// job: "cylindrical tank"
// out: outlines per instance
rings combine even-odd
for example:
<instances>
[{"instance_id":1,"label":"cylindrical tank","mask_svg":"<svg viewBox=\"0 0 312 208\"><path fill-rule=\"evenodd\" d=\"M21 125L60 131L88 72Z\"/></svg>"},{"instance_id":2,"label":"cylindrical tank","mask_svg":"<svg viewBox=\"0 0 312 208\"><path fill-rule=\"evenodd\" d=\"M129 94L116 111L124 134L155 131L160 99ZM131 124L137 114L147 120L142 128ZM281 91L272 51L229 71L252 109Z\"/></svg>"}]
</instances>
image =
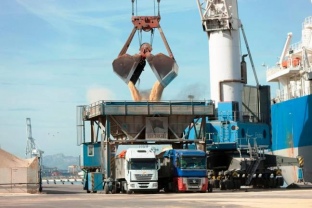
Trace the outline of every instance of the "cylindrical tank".
<instances>
[{"instance_id":1,"label":"cylindrical tank","mask_svg":"<svg viewBox=\"0 0 312 208\"><path fill-rule=\"evenodd\" d=\"M240 59L240 45L239 30L240 22L238 18L237 4L237 0L227 0L227 5L230 17L231 15L234 22L235 20L235 27L230 30L222 30L210 31L208 36L209 38L210 81L211 95L211 99L216 101L216 103L223 101L237 101L239 104L239 108L241 111L242 99L243 83L238 81L242 78L241 74Z\"/></svg>"}]
</instances>

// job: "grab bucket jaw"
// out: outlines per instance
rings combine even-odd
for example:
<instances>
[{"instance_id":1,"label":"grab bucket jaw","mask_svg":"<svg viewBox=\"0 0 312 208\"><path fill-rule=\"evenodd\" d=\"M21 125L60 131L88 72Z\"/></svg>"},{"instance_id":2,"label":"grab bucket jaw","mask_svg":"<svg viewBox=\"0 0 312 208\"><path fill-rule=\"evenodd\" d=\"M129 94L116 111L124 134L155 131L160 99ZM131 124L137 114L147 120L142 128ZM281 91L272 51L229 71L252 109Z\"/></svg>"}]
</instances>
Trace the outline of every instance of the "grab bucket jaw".
<instances>
[{"instance_id":1,"label":"grab bucket jaw","mask_svg":"<svg viewBox=\"0 0 312 208\"><path fill-rule=\"evenodd\" d=\"M146 62L140 55L135 55L133 56L126 54L123 55L115 59L112 64L114 72L127 84L131 81L132 81L134 85L135 85L141 74L144 69Z\"/></svg>"},{"instance_id":2,"label":"grab bucket jaw","mask_svg":"<svg viewBox=\"0 0 312 208\"><path fill-rule=\"evenodd\" d=\"M178 72L178 66L175 60L172 58L164 54L160 53L156 55L155 56L151 54L147 57L147 60L152 70L156 77L163 87L165 87L177 76Z\"/></svg>"}]
</instances>

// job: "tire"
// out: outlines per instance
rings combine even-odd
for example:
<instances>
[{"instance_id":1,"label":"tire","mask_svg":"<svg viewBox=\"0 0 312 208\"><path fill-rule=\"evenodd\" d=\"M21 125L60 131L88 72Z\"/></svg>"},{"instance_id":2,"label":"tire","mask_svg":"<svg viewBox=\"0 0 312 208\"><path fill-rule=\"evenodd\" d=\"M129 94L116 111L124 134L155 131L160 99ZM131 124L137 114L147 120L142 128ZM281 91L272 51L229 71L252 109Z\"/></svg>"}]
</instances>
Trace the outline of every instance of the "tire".
<instances>
[{"instance_id":1,"label":"tire","mask_svg":"<svg viewBox=\"0 0 312 208\"><path fill-rule=\"evenodd\" d=\"M226 180L225 183L225 188L226 190L230 190L234 189L234 182L231 180Z\"/></svg>"},{"instance_id":2,"label":"tire","mask_svg":"<svg viewBox=\"0 0 312 208\"><path fill-rule=\"evenodd\" d=\"M122 181L121 184L121 192L123 193L127 193L127 185L125 181Z\"/></svg>"},{"instance_id":3,"label":"tire","mask_svg":"<svg viewBox=\"0 0 312 208\"><path fill-rule=\"evenodd\" d=\"M234 183L234 189L235 189L239 190L241 186L241 184L239 180L235 180L233 181Z\"/></svg>"},{"instance_id":4,"label":"tire","mask_svg":"<svg viewBox=\"0 0 312 208\"><path fill-rule=\"evenodd\" d=\"M216 188L220 188L220 180L214 180L213 183L213 187Z\"/></svg>"},{"instance_id":5,"label":"tire","mask_svg":"<svg viewBox=\"0 0 312 208\"><path fill-rule=\"evenodd\" d=\"M284 185L284 178L282 177L277 177L276 180L277 188L278 188Z\"/></svg>"},{"instance_id":6,"label":"tire","mask_svg":"<svg viewBox=\"0 0 312 208\"><path fill-rule=\"evenodd\" d=\"M126 184L126 193L128 194L132 194L133 192L133 191L128 189L128 184Z\"/></svg>"},{"instance_id":7,"label":"tire","mask_svg":"<svg viewBox=\"0 0 312 208\"><path fill-rule=\"evenodd\" d=\"M210 182L208 185L208 189L207 190L209 193L213 191L213 186Z\"/></svg>"},{"instance_id":8,"label":"tire","mask_svg":"<svg viewBox=\"0 0 312 208\"><path fill-rule=\"evenodd\" d=\"M104 189L103 193L106 194L110 193L109 192L108 184L106 182L104 185Z\"/></svg>"},{"instance_id":9,"label":"tire","mask_svg":"<svg viewBox=\"0 0 312 208\"><path fill-rule=\"evenodd\" d=\"M220 181L220 190L226 190L225 182L224 181Z\"/></svg>"},{"instance_id":10,"label":"tire","mask_svg":"<svg viewBox=\"0 0 312 208\"><path fill-rule=\"evenodd\" d=\"M167 193L169 192L169 187L170 186L166 185L164 187L164 192Z\"/></svg>"},{"instance_id":11,"label":"tire","mask_svg":"<svg viewBox=\"0 0 312 208\"><path fill-rule=\"evenodd\" d=\"M179 193L178 187L176 183L174 186L174 191L175 193Z\"/></svg>"}]
</instances>

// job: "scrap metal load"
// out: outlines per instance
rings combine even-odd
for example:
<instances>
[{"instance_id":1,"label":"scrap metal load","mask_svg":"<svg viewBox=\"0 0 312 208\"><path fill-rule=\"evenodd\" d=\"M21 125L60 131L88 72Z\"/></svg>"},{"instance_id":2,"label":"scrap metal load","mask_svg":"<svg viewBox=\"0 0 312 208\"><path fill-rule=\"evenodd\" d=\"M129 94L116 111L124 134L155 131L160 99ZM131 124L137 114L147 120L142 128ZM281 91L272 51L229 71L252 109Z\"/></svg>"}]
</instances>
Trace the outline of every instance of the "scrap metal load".
<instances>
[{"instance_id":1,"label":"scrap metal load","mask_svg":"<svg viewBox=\"0 0 312 208\"><path fill-rule=\"evenodd\" d=\"M139 92L135 86L140 77L140 76L144 69L147 61L151 68L157 79L156 83L154 85L150 95L149 100L154 101L159 101L163 90L177 75L178 71L178 66L175 60L172 52L169 46L161 27L159 23L161 18L160 16L159 7L160 0L157 0L158 4L158 16L134 16L134 4L135 0L132 0L132 22L134 26L126 42L120 52L117 58L112 63L114 72L129 86L130 90L135 101L140 101L142 98ZM140 33L145 32L151 32L151 43L140 43L139 53L134 55L130 55L126 53L131 43L134 36L137 31ZM152 53L152 40L155 28L157 28L163 41L168 53L168 55L161 53L154 55Z\"/></svg>"}]
</instances>

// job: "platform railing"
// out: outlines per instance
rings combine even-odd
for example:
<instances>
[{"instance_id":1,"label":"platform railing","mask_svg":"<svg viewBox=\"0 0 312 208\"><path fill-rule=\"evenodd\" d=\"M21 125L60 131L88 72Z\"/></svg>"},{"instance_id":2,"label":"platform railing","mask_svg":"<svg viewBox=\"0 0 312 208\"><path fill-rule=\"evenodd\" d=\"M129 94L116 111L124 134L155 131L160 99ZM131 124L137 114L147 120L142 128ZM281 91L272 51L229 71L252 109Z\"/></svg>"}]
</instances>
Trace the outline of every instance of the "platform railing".
<instances>
[{"instance_id":1,"label":"platform railing","mask_svg":"<svg viewBox=\"0 0 312 208\"><path fill-rule=\"evenodd\" d=\"M102 115L152 115L156 114L169 115L173 114L188 115L208 115L206 116L214 115L214 101L169 101L153 102L143 101L139 102L129 101L99 101L84 107L83 112L83 117L86 119Z\"/></svg>"}]
</instances>

